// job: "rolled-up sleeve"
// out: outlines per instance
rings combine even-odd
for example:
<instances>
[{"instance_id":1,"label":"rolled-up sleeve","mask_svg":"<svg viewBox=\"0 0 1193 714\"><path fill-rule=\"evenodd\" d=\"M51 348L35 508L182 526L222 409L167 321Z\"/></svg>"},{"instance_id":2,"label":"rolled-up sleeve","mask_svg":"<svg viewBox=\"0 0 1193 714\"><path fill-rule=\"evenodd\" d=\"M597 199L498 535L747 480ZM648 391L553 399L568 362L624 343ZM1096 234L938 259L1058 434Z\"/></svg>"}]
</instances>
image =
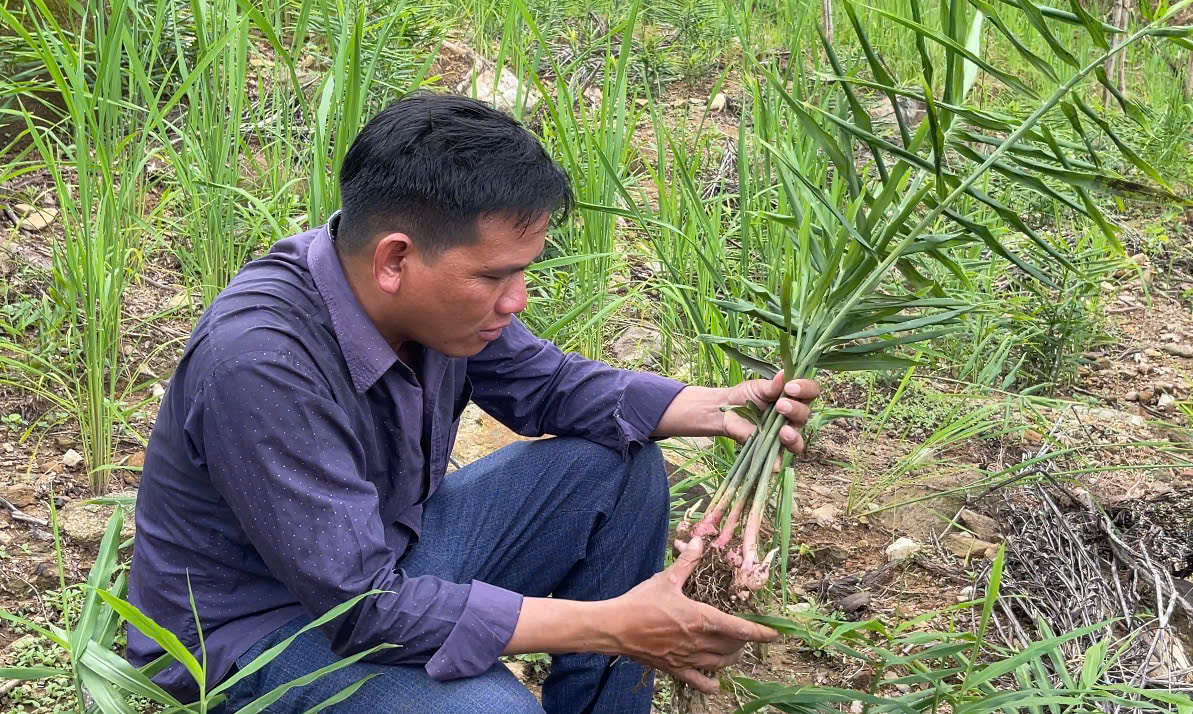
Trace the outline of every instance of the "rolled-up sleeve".
<instances>
[{"instance_id":1,"label":"rolled-up sleeve","mask_svg":"<svg viewBox=\"0 0 1193 714\"><path fill-rule=\"evenodd\" d=\"M364 449L318 370L287 351L246 353L223 361L204 383L189 426L201 444L213 485L230 506L250 542L274 576L286 586L313 617L369 590L387 591L364 599L348 612L322 628L341 658L385 642L397 645L370 656L371 662L422 664L435 680L478 675L491 667L510 640L521 609L522 596L482 582L455 583L431 576L409 577L394 566L402 555L386 544L376 489L365 476Z\"/></svg>"},{"instance_id":2,"label":"rolled-up sleeve","mask_svg":"<svg viewBox=\"0 0 1193 714\"><path fill-rule=\"evenodd\" d=\"M573 354L565 354L556 346L535 336L516 318L498 339L468 361L468 375L474 387L473 400L483 409L514 431L525 436L580 436L617 450L627 459L634 448L649 441L666 409L685 384L654 374L620 369Z\"/></svg>"}]
</instances>

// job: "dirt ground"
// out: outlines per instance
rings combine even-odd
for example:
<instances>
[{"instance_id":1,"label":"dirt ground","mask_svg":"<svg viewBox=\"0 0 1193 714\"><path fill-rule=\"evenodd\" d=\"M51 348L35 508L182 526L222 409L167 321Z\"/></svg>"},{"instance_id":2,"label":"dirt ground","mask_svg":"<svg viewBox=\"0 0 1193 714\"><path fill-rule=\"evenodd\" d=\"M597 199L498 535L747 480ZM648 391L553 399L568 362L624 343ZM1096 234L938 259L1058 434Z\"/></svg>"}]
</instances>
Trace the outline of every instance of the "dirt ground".
<instances>
[{"instance_id":1,"label":"dirt ground","mask_svg":"<svg viewBox=\"0 0 1193 714\"><path fill-rule=\"evenodd\" d=\"M908 452L911 442L875 438L856 423L842 420L824 427L798 464L796 551L790 563L788 614L798 614L806 602L821 602L827 589L830 608L841 604L828 585L884 567L887 547L903 536L923 546L917 558L884 571L869 587L870 601L851 615L899 621L956 604L973 581L974 564L946 546L945 532L965 500L942 492L1051 448L1087 446L1071 466L1104 468L1080 478L1092 494L1108 502L1193 483L1193 464L1155 448L1099 446L1137 440L1189 446L1189 422L1172 401L1188 400L1193 379L1193 315L1186 292L1192 284L1189 265L1160 266L1141 260L1141 273L1124 274L1104 286L1113 343L1092 354L1079 382L1059 395L1085 404L1041 409L1021 430L996 440L962 444L941 456L948 464L918 482L881 495L875 504L935 496L915 504L863 516L849 512L850 489L866 485ZM81 582L90 566L111 508L87 505L88 479L69 455L82 451L78 431L46 402L7 386L0 388L0 497L0 607L47 621L52 617L44 595L60 586L52 538L46 525L51 497L58 506L64 541L68 581ZM169 376L198 310L197 297L182 289L178 265L168 256L150 255L143 275L129 278L128 317L143 318L169 309L169 316L135 323L126 349L143 363L138 382ZM797 641L782 641L748 657L734 672L762 680L867 688L872 672L823 657ZM0 214L0 274L8 286L6 305L44 293L38 270L47 269L55 224L41 231L20 232ZM115 495L135 495L145 442L157 410L152 384L139 393L147 402L134 422L138 437L122 437L109 489ZM472 406L463 418L454 458L468 464L517 437ZM831 383L820 404L849 407L862 400L856 383ZM437 69L451 85L466 75L472 60L449 52ZM533 664L514 660L509 665L535 687L543 672ZM31 190L51 210L47 192L37 190L38 175L30 174L26 186L5 186L6 194ZM739 704L725 693L709 702L711 712L730 712ZM16 635L6 623L0 626L0 663ZM1137 471L1132 465L1163 462L1171 466ZM947 393L952 387L942 380L934 388ZM783 605L773 604L766 609L783 615ZM696 97L708 88L691 88Z\"/></svg>"}]
</instances>

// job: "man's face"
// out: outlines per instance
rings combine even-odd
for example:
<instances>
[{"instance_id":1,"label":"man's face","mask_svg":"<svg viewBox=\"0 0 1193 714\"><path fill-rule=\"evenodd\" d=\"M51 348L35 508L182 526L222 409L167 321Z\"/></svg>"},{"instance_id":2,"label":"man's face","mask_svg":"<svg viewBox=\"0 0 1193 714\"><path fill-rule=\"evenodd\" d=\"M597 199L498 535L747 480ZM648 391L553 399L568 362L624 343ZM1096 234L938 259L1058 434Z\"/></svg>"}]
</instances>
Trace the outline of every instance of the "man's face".
<instances>
[{"instance_id":1,"label":"man's face","mask_svg":"<svg viewBox=\"0 0 1193 714\"><path fill-rule=\"evenodd\" d=\"M477 220L477 242L443 251L434 261L425 261L416 249L404 269L399 296L403 337L450 356L459 357L473 356L498 337L514 316L526 307L527 299L524 271L543 252L549 218L545 215L528 226L518 226L515 217L495 215Z\"/></svg>"}]
</instances>

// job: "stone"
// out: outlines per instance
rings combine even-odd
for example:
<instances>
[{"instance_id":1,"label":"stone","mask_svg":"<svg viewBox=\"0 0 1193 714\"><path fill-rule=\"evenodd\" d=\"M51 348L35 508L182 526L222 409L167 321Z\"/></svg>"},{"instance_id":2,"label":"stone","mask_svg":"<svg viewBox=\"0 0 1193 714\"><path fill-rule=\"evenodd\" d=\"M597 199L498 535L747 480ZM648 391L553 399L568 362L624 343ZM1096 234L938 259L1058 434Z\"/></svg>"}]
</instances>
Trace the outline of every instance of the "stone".
<instances>
[{"instance_id":1,"label":"stone","mask_svg":"<svg viewBox=\"0 0 1193 714\"><path fill-rule=\"evenodd\" d=\"M1158 350L1154 348L1148 348L1143 351L1143 355L1154 359L1158 359L1163 357L1163 353Z\"/></svg>"},{"instance_id":2,"label":"stone","mask_svg":"<svg viewBox=\"0 0 1193 714\"><path fill-rule=\"evenodd\" d=\"M1181 344L1166 344L1161 346L1161 349L1171 355L1186 358L1193 359L1193 345Z\"/></svg>"},{"instance_id":3,"label":"stone","mask_svg":"<svg viewBox=\"0 0 1193 714\"><path fill-rule=\"evenodd\" d=\"M493 106L503 112L514 114L520 109L522 113L531 113L542 98L530 83L523 83L507 68L503 68L499 79L493 67L474 66L473 71L456 86L456 93L472 95L474 91L476 98Z\"/></svg>"},{"instance_id":4,"label":"stone","mask_svg":"<svg viewBox=\"0 0 1193 714\"><path fill-rule=\"evenodd\" d=\"M898 561L907 559L912 557L922 549L922 546L913 539L906 537L901 537L886 548L885 552L888 559L892 561Z\"/></svg>"},{"instance_id":5,"label":"stone","mask_svg":"<svg viewBox=\"0 0 1193 714\"><path fill-rule=\"evenodd\" d=\"M1139 397L1139 393L1136 391L1129 391L1124 398L1126 401L1133 402L1138 401Z\"/></svg>"},{"instance_id":6,"label":"stone","mask_svg":"<svg viewBox=\"0 0 1193 714\"><path fill-rule=\"evenodd\" d=\"M1040 445L1043 441L1042 435L1035 431L1030 429L1023 431L1023 440L1032 445Z\"/></svg>"},{"instance_id":7,"label":"stone","mask_svg":"<svg viewBox=\"0 0 1193 714\"><path fill-rule=\"evenodd\" d=\"M863 714L864 710L864 706L862 702L854 700L850 705L850 714Z\"/></svg>"},{"instance_id":8,"label":"stone","mask_svg":"<svg viewBox=\"0 0 1193 714\"><path fill-rule=\"evenodd\" d=\"M467 465L509 444L527 439L515 433L471 402L464 410L459 421L457 437L453 448L452 457L459 466Z\"/></svg>"},{"instance_id":9,"label":"stone","mask_svg":"<svg viewBox=\"0 0 1193 714\"><path fill-rule=\"evenodd\" d=\"M94 505L82 500L68 502L59 512L58 516L60 530L74 543L80 545L98 545L105 534L109 520L115 507ZM121 533L122 540L133 536L135 532L134 520L132 509L127 509ZM115 497L136 497L136 490L131 490L110 494Z\"/></svg>"},{"instance_id":10,"label":"stone","mask_svg":"<svg viewBox=\"0 0 1193 714\"><path fill-rule=\"evenodd\" d=\"M1166 342L1177 342L1181 337L1175 332L1165 332L1160 335L1160 339ZM1160 348L1164 350L1164 347Z\"/></svg>"},{"instance_id":11,"label":"stone","mask_svg":"<svg viewBox=\"0 0 1193 714\"><path fill-rule=\"evenodd\" d=\"M836 544L826 544L812 549L810 554L813 562L822 567L833 568L840 566L847 562L851 554L848 549Z\"/></svg>"},{"instance_id":12,"label":"stone","mask_svg":"<svg viewBox=\"0 0 1193 714\"><path fill-rule=\"evenodd\" d=\"M82 455L72 448L67 450L62 457L62 463L65 468L73 470L79 467L83 463L84 459Z\"/></svg>"},{"instance_id":13,"label":"stone","mask_svg":"<svg viewBox=\"0 0 1193 714\"><path fill-rule=\"evenodd\" d=\"M807 623L812 621L812 617L813 609L811 604L806 602L800 602L787 605L786 610L788 617L796 622Z\"/></svg>"},{"instance_id":14,"label":"stone","mask_svg":"<svg viewBox=\"0 0 1193 714\"><path fill-rule=\"evenodd\" d=\"M18 483L3 488L0 492L3 496L3 498L18 508L26 508L32 506L38 502L36 487L31 484Z\"/></svg>"},{"instance_id":15,"label":"stone","mask_svg":"<svg viewBox=\"0 0 1193 714\"><path fill-rule=\"evenodd\" d=\"M958 593L957 602L966 602L974 598L974 590L973 586L967 586Z\"/></svg>"},{"instance_id":16,"label":"stone","mask_svg":"<svg viewBox=\"0 0 1193 714\"><path fill-rule=\"evenodd\" d=\"M842 599L839 604L842 610L847 613L854 613L869 607L872 597L870 591L862 591L848 596Z\"/></svg>"},{"instance_id":17,"label":"stone","mask_svg":"<svg viewBox=\"0 0 1193 714\"><path fill-rule=\"evenodd\" d=\"M721 112L725 110L728 103L728 98L726 94L722 93L717 93L710 99L709 110L712 112Z\"/></svg>"},{"instance_id":18,"label":"stone","mask_svg":"<svg viewBox=\"0 0 1193 714\"><path fill-rule=\"evenodd\" d=\"M153 386L151 391L154 398L159 399L163 398L166 392L165 388L159 383L155 383Z\"/></svg>"},{"instance_id":19,"label":"stone","mask_svg":"<svg viewBox=\"0 0 1193 714\"><path fill-rule=\"evenodd\" d=\"M638 366L654 360L657 355L661 354L663 345L661 334L656 330L639 325L632 325L626 329L610 347L610 355L619 362L628 365Z\"/></svg>"},{"instance_id":20,"label":"stone","mask_svg":"<svg viewBox=\"0 0 1193 714\"><path fill-rule=\"evenodd\" d=\"M989 542L997 542L1001 540L1000 529L997 521L990 517L973 511L969 509L962 509L960 513L961 523L981 540Z\"/></svg>"},{"instance_id":21,"label":"stone","mask_svg":"<svg viewBox=\"0 0 1193 714\"><path fill-rule=\"evenodd\" d=\"M1176 400L1172 394L1168 393L1162 394L1157 402L1157 408L1163 411L1171 410L1174 406Z\"/></svg>"},{"instance_id":22,"label":"stone","mask_svg":"<svg viewBox=\"0 0 1193 714\"><path fill-rule=\"evenodd\" d=\"M1096 365L1097 369L1103 371L1111 369L1113 363L1109 357L1101 357L1096 360Z\"/></svg>"},{"instance_id":23,"label":"stone","mask_svg":"<svg viewBox=\"0 0 1193 714\"><path fill-rule=\"evenodd\" d=\"M180 287L165 303L163 307L165 311L169 311L181 309L191 305L190 295L189 291L185 288Z\"/></svg>"},{"instance_id":24,"label":"stone","mask_svg":"<svg viewBox=\"0 0 1193 714\"><path fill-rule=\"evenodd\" d=\"M823 528L832 528L840 531L840 526L837 522L837 518L840 513L840 509L830 503L826 503L811 511L810 515L816 524Z\"/></svg>"},{"instance_id":25,"label":"stone","mask_svg":"<svg viewBox=\"0 0 1193 714\"><path fill-rule=\"evenodd\" d=\"M960 558L993 558L998 550L998 544L961 534L953 534L945 535L944 542L945 547Z\"/></svg>"},{"instance_id":26,"label":"stone","mask_svg":"<svg viewBox=\"0 0 1193 714\"><path fill-rule=\"evenodd\" d=\"M1155 396L1155 390L1151 387L1144 387L1137 393L1137 401L1144 403L1150 403Z\"/></svg>"},{"instance_id":27,"label":"stone","mask_svg":"<svg viewBox=\"0 0 1193 714\"><path fill-rule=\"evenodd\" d=\"M24 230L34 232L43 230L55 220L58 214L57 209L39 209L28 204L18 204L13 207L19 218L18 227Z\"/></svg>"}]
</instances>

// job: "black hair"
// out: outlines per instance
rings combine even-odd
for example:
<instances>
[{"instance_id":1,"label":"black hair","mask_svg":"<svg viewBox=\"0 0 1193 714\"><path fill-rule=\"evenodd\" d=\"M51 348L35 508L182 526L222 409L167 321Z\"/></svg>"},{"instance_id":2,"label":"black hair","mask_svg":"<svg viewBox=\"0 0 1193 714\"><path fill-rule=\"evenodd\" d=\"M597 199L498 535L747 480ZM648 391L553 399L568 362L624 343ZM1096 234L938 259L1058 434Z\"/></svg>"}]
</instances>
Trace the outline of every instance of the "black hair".
<instances>
[{"instance_id":1,"label":"black hair","mask_svg":"<svg viewBox=\"0 0 1193 714\"><path fill-rule=\"evenodd\" d=\"M475 242L477 218L490 214L513 215L522 229L547 214L559 221L570 213L574 200L568 176L549 156L536 138L516 120L482 102L465 97L418 92L410 94L379 112L361 131L346 154L340 169L342 211L336 242L338 251L349 254L364 247L382 231L400 231L412 236L422 253L432 260L446 249Z\"/></svg>"}]
</instances>

